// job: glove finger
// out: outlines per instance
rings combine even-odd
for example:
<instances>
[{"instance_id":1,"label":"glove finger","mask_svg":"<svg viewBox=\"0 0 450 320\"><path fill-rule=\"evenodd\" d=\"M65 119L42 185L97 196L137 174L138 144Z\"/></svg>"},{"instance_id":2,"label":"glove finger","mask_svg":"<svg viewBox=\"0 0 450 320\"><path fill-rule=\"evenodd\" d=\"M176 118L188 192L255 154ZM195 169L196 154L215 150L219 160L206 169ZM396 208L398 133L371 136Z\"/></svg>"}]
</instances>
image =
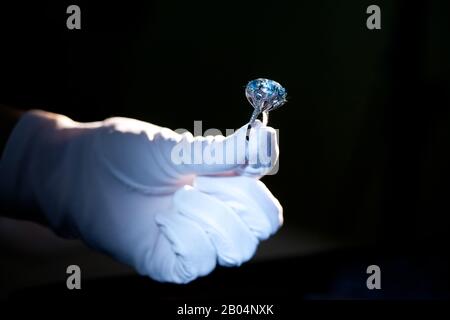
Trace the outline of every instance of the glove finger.
<instances>
[{"instance_id":1,"label":"glove finger","mask_svg":"<svg viewBox=\"0 0 450 320\"><path fill-rule=\"evenodd\" d=\"M194 187L200 191L215 197L229 206L237 213L259 240L264 240L277 231L283 223L283 209L279 202L262 182L253 178L244 176L237 176L235 177L197 177L194 181Z\"/></svg>"},{"instance_id":2,"label":"glove finger","mask_svg":"<svg viewBox=\"0 0 450 320\"><path fill-rule=\"evenodd\" d=\"M237 214L229 207L219 200L213 197L203 193L189 186L188 185L176 192L174 198L174 203L179 213L195 221L208 235L216 249L219 264L225 266L237 266L248 260L254 255L258 243L257 239Z\"/></svg>"},{"instance_id":3,"label":"glove finger","mask_svg":"<svg viewBox=\"0 0 450 320\"><path fill-rule=\"evenodd\" d=\"M251 164L252 167L257 168L254 175L262 175L270 171L278 156L278 147L276 135L276 131L272 128L264 126L258 119L251 128L248 141L247 138L247 132L248 124L243 126L231 135L226 137L222 136L194 137L189 133L185 133L182 139L172 148L170 157L172 163L178 171L185 174L208 175L234 175L244 173L243 170Z\"/></svg>"},{"instance_id":4,"label":"glove finger","mask_svg":"<svg viewBox=\"0 0 450 320\"><path fill-rule=\"evenodd\" d=\"M216 251L208 236L197 223L175 212L170 213L158 214L155 219L161 233L160 234L151 257L147 262L147 267L152 277L157 280L178 283L186 283L191 281L198 277L209 274L216 267Z\"/></svg>"},{"instance_id":5,"label":"glove finger","mask_svg":"<svg viewBox=\"0 0 450 320\"><path fill-rule=\"evenodd\" d=\"M248 145L247 158L247 164L238 168L238 174L259 177L268 174L273 169L277 162L279 153L277 133L274 128L261 125L255 125L250 132L250 137Z\"/></svg>"}]
</instances>

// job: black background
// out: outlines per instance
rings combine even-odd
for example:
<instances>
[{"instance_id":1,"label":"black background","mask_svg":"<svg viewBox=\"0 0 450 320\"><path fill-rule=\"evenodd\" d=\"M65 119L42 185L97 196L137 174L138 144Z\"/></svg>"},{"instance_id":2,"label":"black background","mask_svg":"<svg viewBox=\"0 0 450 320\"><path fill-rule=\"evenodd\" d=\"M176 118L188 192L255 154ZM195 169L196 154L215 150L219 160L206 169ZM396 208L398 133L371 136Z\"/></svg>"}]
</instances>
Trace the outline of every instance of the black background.
<instances>
[{"instance_id":1,"label":"black background","mask_svg":"<svg viewBox=\"0 0 450 320\"><path fill-rule=\"evenodd\" d=\"M242 93L248 80L263 77L279 81L288 91L288 104L271 114L270 125L280 130L280 171L263 179L284 207L286 228L296 226L349 241L357 246L370 246L394 253L393 257L432 255L446 255L449 235L450 191L450 82L449 3L445 1L242 1L177 2L159 0L144 3L76 1L81 8L82 30L68 30L66 9L70 1L0 4L0 103L25 108L39 108L65 114L79 121L93 121L112 116L132 117L168 127L193 129L193 120L203 120L203 128L238 128L247 121L252 111ZM366 29L366 8L371 4L380 5L382 14L382 30Z\"/></svg>"}]
</instances>

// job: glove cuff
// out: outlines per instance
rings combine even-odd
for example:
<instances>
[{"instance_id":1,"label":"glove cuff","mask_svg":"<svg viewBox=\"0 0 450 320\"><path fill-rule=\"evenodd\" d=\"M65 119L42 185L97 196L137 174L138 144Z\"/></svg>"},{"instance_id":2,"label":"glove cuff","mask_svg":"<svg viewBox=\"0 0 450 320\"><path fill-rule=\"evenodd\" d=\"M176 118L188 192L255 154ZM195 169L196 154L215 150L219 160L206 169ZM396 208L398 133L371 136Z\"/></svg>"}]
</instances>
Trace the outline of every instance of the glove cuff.
<instances>
[{"instance_id":1,"label":"glove cuff","mask_svg":"<svg viewBox=\"0 0 450 320\"><path fill-rule=\"evenodd\" d=\"M58 205L58 200L51 196L50 189L57 187L59 178L57 172L64 155L64 148L61 148L71 136L66 129L79 127L77 123L65 116L38 110L31 110L22 115L9 137L0 162L0 192L1 202L6 212L10 211L16 214L15 218L32 220L46 224L50 223L53 228L62 235L67 233L60 228L63 220L61 209ZM53 203L54 212L49 212L49 202Z\"/></svg>"},{"instance_id":2,"label":"glove cuff","mask_svg":"<svg viewBox=\"0 0 450 320\"><path fill-rule=\"evenodd\" d=\"M2 205L8 208L13 208L17 211L22 212L34 210L38 207L28 184L27 178L30 173L30 161L33 157L36 141L44 128L49 126L49 122L53 122L46 112L34 110L22 115L9 137L1 158L0 165L0 193Z\"/></svg>"}]
</instances>

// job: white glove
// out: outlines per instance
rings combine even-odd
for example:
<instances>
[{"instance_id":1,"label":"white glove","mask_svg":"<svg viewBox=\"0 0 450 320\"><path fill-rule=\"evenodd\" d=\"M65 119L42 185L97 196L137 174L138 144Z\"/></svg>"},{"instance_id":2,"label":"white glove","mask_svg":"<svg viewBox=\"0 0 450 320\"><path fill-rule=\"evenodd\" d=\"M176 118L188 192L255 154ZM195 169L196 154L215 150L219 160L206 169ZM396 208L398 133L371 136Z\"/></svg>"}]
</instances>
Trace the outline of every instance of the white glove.
<instances>
[{"instance_id":1,"label":"white glove","mask_svg":"<svg viewBox=\"0 0 450 320\"><path fill-rule=\"evenodd\" d=\"M185 283L211 272L217 263L226 266L237 266L254 256L258 242L275 233L283 222L281 206L257 176L241 175L247 172L262 175L270 170L278 154L276 131L259 123L251 131L249 141L245 139L247 124L228 137L193 137L190 133L178 134L169 129L128 118L112 118L101 122L78 123L64 116L40 111L30 111L22 117L10 137L0 163L0 193L2 201L30 209L40 209L54 230L65 236L81 238L90 246L136 268L138 272L159 281ZM185 152L187 147L216 155L221 152L235 160L224 164L195 162L194 155ZM251 168L242 163L260 149L267 148L266 140L274 151L271 162ZM192 162L179 163L179 155ZM235 142L231 150L224 142ZM246 152L238 152L242 147Z\"/></svg>"}]
</instances>

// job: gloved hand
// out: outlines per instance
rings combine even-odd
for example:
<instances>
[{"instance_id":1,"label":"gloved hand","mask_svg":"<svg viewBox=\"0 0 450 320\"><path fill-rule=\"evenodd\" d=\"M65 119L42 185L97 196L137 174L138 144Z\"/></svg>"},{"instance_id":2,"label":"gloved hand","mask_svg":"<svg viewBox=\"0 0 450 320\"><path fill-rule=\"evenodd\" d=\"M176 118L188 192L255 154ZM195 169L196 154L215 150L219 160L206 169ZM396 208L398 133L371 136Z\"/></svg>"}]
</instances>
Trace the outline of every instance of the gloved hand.
<instances>
[{"instance_id":1,"label":"gloved hand","mask_svg":"<svg viewBox=\"0 0 450 320\"><path fill-rule=\"evenodd\" d=\"M23 116L12 133L4 152L0 167L1 180L0 191L3 200L31 209L39 208L55 231L65 236L81 238L90 246L134 267L140 273L160 281L185 283L211 272L218 263L225 266L237 266L253 257L259 242L277 231L282 223L282 207L258 178L269 171L278 155L276 131L258 122L246 141L246 125L228 137L193 137L190 133L178 134L171 130L129 118L112 118L101 122L78 123L64 116L40 111L31 111ZM252 167L243 164L258 150L272 146L272 162ZM204 155L216 156L222 153L228 160L221 164L205 159L195 159L199 151ZM253 175L246 175L247 167Z\"/></svg>"}]
</instances>

